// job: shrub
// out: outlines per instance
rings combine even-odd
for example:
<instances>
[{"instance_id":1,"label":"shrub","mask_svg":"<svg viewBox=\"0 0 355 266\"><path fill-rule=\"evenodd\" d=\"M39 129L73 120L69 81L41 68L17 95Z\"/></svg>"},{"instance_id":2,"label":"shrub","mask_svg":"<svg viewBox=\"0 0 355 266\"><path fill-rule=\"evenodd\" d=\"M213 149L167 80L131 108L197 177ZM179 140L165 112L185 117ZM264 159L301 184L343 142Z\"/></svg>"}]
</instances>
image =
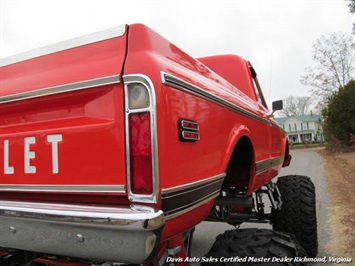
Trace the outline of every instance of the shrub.
<instances>
[{"instance_id":1,"label":"shrub","mask_svg":"<svg viewBox=\"0 0 355 266\"><path fill-rule=\"evenodd\" d=\"M344 88L339 89L339 91L332 96L329 101L328 107L323 110L323 114L325 118L325 125L324 129L325 135L328 141L332 144L334 138L338 140L343 144L350 147L352 143L351 139L351 135L355 133L355 81L351 80Z\"/></svg>"}]
</instances>

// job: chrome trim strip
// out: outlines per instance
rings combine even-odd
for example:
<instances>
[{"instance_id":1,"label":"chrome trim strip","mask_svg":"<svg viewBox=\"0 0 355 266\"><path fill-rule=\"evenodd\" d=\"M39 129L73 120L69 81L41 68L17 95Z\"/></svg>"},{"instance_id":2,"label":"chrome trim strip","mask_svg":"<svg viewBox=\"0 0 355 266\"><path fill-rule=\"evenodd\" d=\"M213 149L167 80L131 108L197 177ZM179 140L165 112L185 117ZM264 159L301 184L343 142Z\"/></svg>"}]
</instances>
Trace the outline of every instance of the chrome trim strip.
<instances>
[{"instance_id":1,"label":"chrome trim strip","mask_svg":"<svg viewBox=\"0 0 355 266\"><path fill-rule=\"evenodd\" d=\"M202 186L207 183L211 183L217 180L225 178L226 174L224 173L211 177L206 179L204 179L199 181L193 182L179 186L172 187L170 188L162 189L162 193L163 195L166 194L174 193L182 190L186 190L192 188Z\"/></svg>"},{"instance_id":2,"label":"chrome trim strip","mask_svg":"<svg viewBox=\"0 0 355 266\"><path fill-rule=\"evenodd\" d=\"M126 160L127 182L127 190L130 201L135 202L154 203L158 203L159 183L159 172L158 149L157 121L156 108L156 99L154 86L152 82L148 76L141 74L133 74L129 75L123 75L125 98L125 129L126 139L125 137L126 145ZM135 113L140 113L143 112L150 112L151 134L152 169L153 179L153 190L152 194L148 195L140 194L134 194L131 190L131 185L130 158L129 119L129 115ZM128 85L132 83L139 83L145 86L149 94L150 100L150 106L146 108L134 109L129 109L128 89Z\"/></svg>"},{"instance_id":3,"label":"chrome trim strip","mask_svg":"<svg viewBox=\"0 0 355 266\"><path fill-rule=\"evenodd\" d=\"M65 185L15 185L12 184L8 185L0 185L0 192L54 192L52 193L58 192L63 193L67 192L76 193L113 193L126 194L124 185Z\"/></svg>"},{"instance_id":4,"label":"chrome trim strip","mask_svg":"<svg viewBox=\"0 0 355 266\"><path fill-rule=\"evenodd\" d=\"M179 196L183 196L192 192L194 192L203 188L205 188L220 182L223 180L219 179L208 183L200 185L201 186L195 186L192 188L188 190L178 191L172 195L171 194L173 193L167 193L162 195L162 200L172 198Z\"/></svg>"},{"instance_id":5,"label":"chrome trim strip","mask_svg":"<svg viewBox=\"0 0 355 266\"><path fill-rule=\"evenodd\" d=\"M206 198L210 200L220 194L220 190L222 186L225 175L227 174L223 173L210 178L180 186L173 187L168 189L162 189L162 209L165 216L169 219L185 213L199 207L201 202L205 202Z\"/></svg>"},{"instance_id":6,"label":"chrome trim strip","mask_svg":"<svg viewBox=\"0 0 355 266\"><path fill-rule=\"evenodd\" d=\"M87 89L99 86L107 85L111 84L120 83L120 75L115 75L94 79L88 80L72 83L56 86L47 88L44 88L32 91L15 94L0 97L0 104L18 101L35 98L58 94L63 93Z\"/></svg>"},{"instance_id":7,"label":"chrome trim strip","mask_svg":"<svg viewBox=\"0 0 355 266\"><path fill-rule=\"evenodd\" d=\"M174 88L190 93L214 103L227 108L233 111L241 114L270 125L274 125L279 126L271 121L265 119L242 108L228 101L210 93L192 84L165 72L161 72L161 75L163 84L167 85Z\"/></svg>"},{"instance_id":8,"label":"chrome trim strip","mask_svg":"<svg viewBox=\"0 0 355 266\"><path fill-rule=\"evenodd\" d=\"M199 202L194 205L177 212L173 213L164 217L166 218L164 219L168 220L172 219L176 217L184 214L197 208L215 198L219 196L220 192L216 192L215 194L211 194L210 196L207 196L207 198L203 198L201 202Z\"/></svg>"},{"instance_id":9,"label":"chrome trim strip","mask_svg":"<svg viewBox=\"0 0 355 266\"><path fill-rule=\"evenodd\" d=\"M115 28L108 29L94 33L71 39L61 42L32 50L12 56L0 59L0 67L9 65L34 58L53 53L66 50L77 47L109 39L122 36L125 34L126 28L126 24Z\"/></svg>"},{"instance_id":10,"label":"chrome trim strip","mask_svg":"<svg viewBox=\"0 0 355 266\"><path fill-rule=\"evenodd\" d=\"M223 179L219 179L201 186L198 186L188 190L180 191L176 193L166 194L162 195L162 210L166 216L168 216L181 211L185 209L189 209L190 207L194 206L205 199L210 197L212 195L219 194L221 190Z\"/></svg>"},{"instance_id":11,"label":"chrome trim strip","mask_svg":"<svg viewBox=\"0 0 355 266\"><path fill-rule=\"evenodd\" d=\"M268 170L273 167L274 167L283 163L284 159L284 157L282 156L278 157L276 157L267 159L262 161L256 162L256 171L255 169L256 175L258 175Z\"/></svg>"},{"instance_id":12,"label":"chrome trim strip","mask_svg":"<svg viewBox=\"0 0 355 266\"><path fill-rule=\"evenodd\" d=\"M132 205L128 208L92 206L79 205L59 204L42 203L30 202L6 201L0 200L0 216L12 216L24 218L49 218L54 221L57 220L61 221L64 216L67 222L78 222L93 221L98 224L100 223L104 224L109 223L126 225L136 223L136 228L146 229L143 224L135 222L138 220L144 221L146 220L155 219L162 215L162 211L154 209L148 206ZM154 228L149 229L155 229L164 224L164 219L159 222L160 223L154 224Z\"/></svg>"}]
</instances>

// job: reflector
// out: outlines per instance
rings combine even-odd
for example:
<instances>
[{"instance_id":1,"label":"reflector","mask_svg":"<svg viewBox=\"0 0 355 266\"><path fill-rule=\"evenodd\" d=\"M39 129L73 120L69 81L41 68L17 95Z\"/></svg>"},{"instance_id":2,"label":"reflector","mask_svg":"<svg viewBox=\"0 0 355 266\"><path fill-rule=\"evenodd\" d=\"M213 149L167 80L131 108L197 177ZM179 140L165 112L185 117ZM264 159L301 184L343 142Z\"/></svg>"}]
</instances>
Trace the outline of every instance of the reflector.
<instances>
[{"instance_id":1,"label":"reflector","mask_svg":"<svg viewBox=\"0 0 355 266\"><path fill-rule=\"evenodd\" d=\"M146 108L150 106L149 94L147 89L143 84L137 83L132 83L128 85L129 101L129 108L131 109L135 109Z\"/></svg>"}]
</instances>

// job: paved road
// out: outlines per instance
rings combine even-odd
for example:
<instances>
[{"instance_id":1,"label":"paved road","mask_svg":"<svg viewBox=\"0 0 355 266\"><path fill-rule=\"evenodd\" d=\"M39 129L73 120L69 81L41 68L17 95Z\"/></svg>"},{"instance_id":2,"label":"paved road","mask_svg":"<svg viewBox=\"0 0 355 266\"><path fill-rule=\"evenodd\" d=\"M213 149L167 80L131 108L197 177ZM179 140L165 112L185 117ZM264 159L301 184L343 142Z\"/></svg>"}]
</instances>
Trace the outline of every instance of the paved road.
<instances>
[{"instance_id":1,"label":"paved road","mask_svg":"<svg viewBox=\"0 0 355 266\"><path fill-rule=\"evenodd\" d=\"M317 206L318 231L319 243L319 253L317 257L329 256L327 255L325 250L325 246L329 238L327 220L327 208L329 204L328 190L323 167L323 163L320 157L315 150L309 149L305 150L292 150L291 154L293 158L290 166L282 169L280 176L285 175L293 174L306 175L312 178L316 188ZM204 222L196 227L193 244L192 256L200 258L204 256L212 245L217 235L227 230L233 229L233 227L227 224L221 223ZM267 224L243 224L241 228L271 228L271 225Z\"/></svg>"}]
</instances>

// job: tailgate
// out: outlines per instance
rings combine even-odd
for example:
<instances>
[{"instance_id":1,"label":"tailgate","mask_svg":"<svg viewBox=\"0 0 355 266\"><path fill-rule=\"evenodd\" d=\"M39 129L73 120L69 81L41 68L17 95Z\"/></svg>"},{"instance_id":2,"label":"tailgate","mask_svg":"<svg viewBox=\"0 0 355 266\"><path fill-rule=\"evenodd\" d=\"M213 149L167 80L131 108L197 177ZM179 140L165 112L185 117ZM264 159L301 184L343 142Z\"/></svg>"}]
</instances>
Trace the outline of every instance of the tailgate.
<instances>
[{"instance_id":1,"label":"tailgate","mask_svg":"<svg viewBox=\"0 0 355 266\"><path fill-rule=\"evenodd\" d=\"M6 59L1 61L0 100L0 187L2 191L93 192L124 192L126 177L125 169L124 106L123 84L121 75L126 51L126 27L121 27L86 36Z\"/></svg>"}]
</instances>

